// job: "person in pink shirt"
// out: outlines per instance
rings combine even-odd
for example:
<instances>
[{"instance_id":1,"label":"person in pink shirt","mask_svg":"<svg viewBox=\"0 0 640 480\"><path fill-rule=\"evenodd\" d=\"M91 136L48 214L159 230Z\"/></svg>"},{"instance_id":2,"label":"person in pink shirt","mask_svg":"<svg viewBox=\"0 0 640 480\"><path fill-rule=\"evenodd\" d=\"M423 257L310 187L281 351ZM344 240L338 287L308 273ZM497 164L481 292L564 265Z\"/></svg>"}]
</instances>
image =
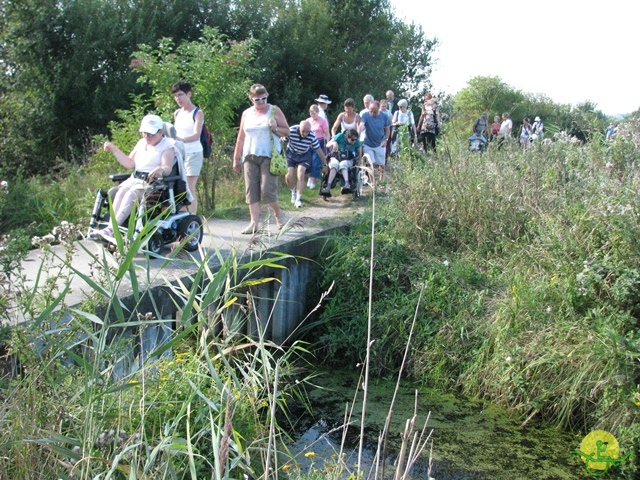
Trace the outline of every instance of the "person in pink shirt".
<instances>
[{"instance_id":1,"label":"person in pink shirt","mask_svg":"<svg viewBox=\"0 0 640 480\"><path fill-rule=\"evenodd\" d=\"M321 149L324 154L326 154L326 144L330 139L329 125L326 119L320 116L320 108L315 104L310 106L309 110L310 116L307 120L311 126L311 131L313 131L320 144ZM313 189L316 185L316 180L321 184L322 173L321 160L317 153L314 150L307 187Z\"/></svg>"}]
</instances>

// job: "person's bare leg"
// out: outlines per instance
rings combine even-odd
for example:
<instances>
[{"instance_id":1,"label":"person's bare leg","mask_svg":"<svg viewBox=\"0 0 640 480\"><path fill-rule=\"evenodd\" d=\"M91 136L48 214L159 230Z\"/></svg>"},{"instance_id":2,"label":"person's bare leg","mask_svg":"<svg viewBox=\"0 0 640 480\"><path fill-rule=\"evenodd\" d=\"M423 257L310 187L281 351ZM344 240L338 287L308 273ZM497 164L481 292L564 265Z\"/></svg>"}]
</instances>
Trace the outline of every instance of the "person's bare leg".
<instances>
[{"instance_id":1,"label":"person's bare leg","mask_svg":"<svg viewBox=\"0 0 640 480\"><path fill-rule=\"evenodd\" d=\"M269 203L269 206L272 210L276 219L276 222L278 229L282 229L284 226L286 222L285 216L283 210L279 207L279 203L280 202L277 201ZM304 180L304 175L303 178Z\"/></svg>"},{"instance_id":2,"label":"person's bare leg","mask_svg":"<svg viewBox=\"0 0 640 480\"><path fill-rule=\"evenodd\" d=\"M187 208L190 213L197 214L198 200L197 201L196 184L199 176L187 176L187 181L188 187L190 191L193 196L193 200Z\"/></svg>"},{"instance_id":3,"label":"person's bare leg","mask_svg":"<svg viewBox=\"0 0 640 480\"><path fill-rule=\"evenodd\" d=\"M305 186L305 179L306 169L303 165L298 165L297 174L297 199L300 199Z\"/></svg>"},{"instance_id":4,"label":"person's bare leg","mask_svg":"<svg viewBox=\"0 0 640 480\"><path fill-rule=\"evenodd\" d=\"M260 202L256 202L249 205L250 218L251 220L249 225L245 229L240 232L243 234L252 234L257 232L259 228L260 218L260 213L261 209Z\"/></svg>"}]
</instances>

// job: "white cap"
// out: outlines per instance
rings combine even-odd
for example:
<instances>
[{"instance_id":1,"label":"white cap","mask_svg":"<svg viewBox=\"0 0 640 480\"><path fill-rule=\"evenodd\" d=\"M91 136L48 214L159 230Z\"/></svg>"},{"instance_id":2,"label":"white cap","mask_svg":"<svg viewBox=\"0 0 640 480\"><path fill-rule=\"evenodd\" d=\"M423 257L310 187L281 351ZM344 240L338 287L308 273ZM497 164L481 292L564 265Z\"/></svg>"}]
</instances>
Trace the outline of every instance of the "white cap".
<instances>
[{"instance_id":1,"label":"white cap","mask_svg":"<svg viewBox=\"0 0 640 480\"><path fill-rule=\"evenodd\" d=\"M538 122L541 121L540 117L538 116L536 116L534 121Z\"/></svg>"},{"instance_id":2,"label":"white cap","mask_svg":"<svg viewBox=\"0 0 640 480\"><path fill-rule=\"evenodd\" d=\"M146 115L143 119L139 131L143 133L156 134L160 130L164 130L164 123L162 119L157 115Z\"/></svg>"}]
</instances>

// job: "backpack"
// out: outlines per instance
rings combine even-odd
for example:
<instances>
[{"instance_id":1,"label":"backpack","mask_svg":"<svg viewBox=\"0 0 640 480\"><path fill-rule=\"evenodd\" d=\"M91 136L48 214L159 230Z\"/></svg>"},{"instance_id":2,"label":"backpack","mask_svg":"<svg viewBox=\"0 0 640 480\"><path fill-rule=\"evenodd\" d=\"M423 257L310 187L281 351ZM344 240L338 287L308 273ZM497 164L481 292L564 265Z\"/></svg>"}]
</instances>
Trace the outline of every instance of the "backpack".
<instances>
[{"instance_id":1,"label":"backpack","mask_svg":"<svg viewBox=\"0 0 640 480\"><path fill-rule=\"evenodd\" d=\"M203 124L200 137L200 142L203 148L203 158L209 158L211 154L212 148L212 135L207 127L203 121ZM200 108L196 107L193 112L193 119L195 123L195 115Z\"/></svg>"},{"instance_id":2,"label":"backpack","mask_svg":"<svg viewBox=\"0 0 640 480\"><path fill-rule=\"evenodd\" d=\"M203 158L209 158L211 154L212 148L212 136L209 130L203 121L203 124L200 136L200 142L202 146L203 150ZM199 109L197 106L193 111L192 118L195 123L195 117ZM177 115L180 110L180 108L174 112L174 117Z\"/></svg>"}]
</instances>

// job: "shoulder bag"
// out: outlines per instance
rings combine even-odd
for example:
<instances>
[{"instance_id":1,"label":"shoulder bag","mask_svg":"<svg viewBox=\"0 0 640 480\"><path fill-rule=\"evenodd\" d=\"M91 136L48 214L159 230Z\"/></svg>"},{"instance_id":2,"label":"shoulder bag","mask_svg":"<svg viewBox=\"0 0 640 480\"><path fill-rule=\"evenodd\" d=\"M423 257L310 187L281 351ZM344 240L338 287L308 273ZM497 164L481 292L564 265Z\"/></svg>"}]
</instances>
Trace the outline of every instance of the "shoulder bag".
<instances>
[{"instance_id":1,"label":"shoulder bag","mask_svg":"<svg viewBox=\"0 0 640 480\"><path fill-rule=\"evenodd\" d=\"M281 142L278 137L272 134L272 152L270 162L270 174L277 176L281 176L286 174L288 170L286 158L284 153L284 149ZM274 104L271 108L270 118L273 119L275 116L275 111L276 107ZM280 148L278 151L278 146L276 142L280 143Z\"/></svg>"}]
</instances>

